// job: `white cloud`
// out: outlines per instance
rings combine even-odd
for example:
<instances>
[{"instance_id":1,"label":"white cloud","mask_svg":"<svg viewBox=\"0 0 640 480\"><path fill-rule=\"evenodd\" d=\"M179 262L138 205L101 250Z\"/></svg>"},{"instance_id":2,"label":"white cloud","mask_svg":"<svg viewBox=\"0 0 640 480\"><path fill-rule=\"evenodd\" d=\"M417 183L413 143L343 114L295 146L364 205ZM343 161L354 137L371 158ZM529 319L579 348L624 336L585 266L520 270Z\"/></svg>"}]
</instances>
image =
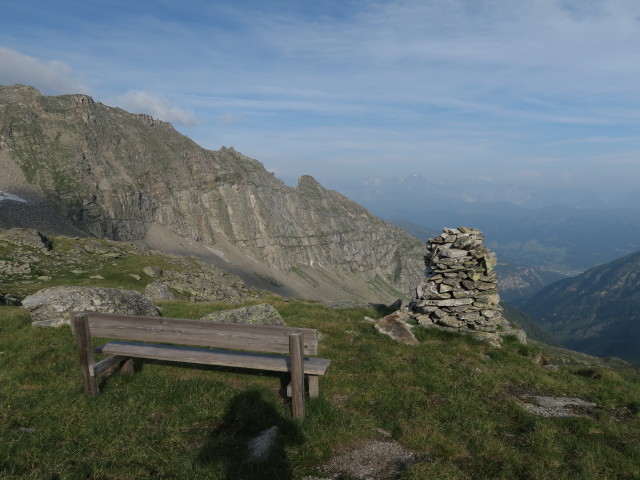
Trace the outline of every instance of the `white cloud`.
<instances>
[{"instance_id":1,"label":"white cloud","mask_svg":"<svg viewBox=\"0 0 640 480\"><path fill-rule=\"evenodd\" d=\"M148 114L158 119L169 122L182 125L192 126L197 124L197 119L194 113L172 105L166 98L152 94L144 90L130 90L125 94L115 98L110 102L120 107L131 112Z\"/></svg>"},{"instance_id":2,"label":"white cloud","mask_svg":"<svg viewBox=\"0 0 640 480\"><path fill-rule=\"evenodd\" d=\"M23 54L15 50L0 47L0 84L6 85L17 84L25 84L35 87L45 94L65 94L90 93L88 87L81 82L71 68L66 64L56 60L44 61Z\"/></svg>"},{"instance_id":3,"label":"white cloud","mask_svg":"<svg viewBox=\"0 0 640 480\"><path fill-rule=\"evenodd\" d=\"M241 121L242 120L242 116L235 114L232 112L227 111L220 115L219 119L219 123L226 127L230 126Z\"/></svg>"},{"instance_id":4,"label":"white cloud","mask_svg":"<svg viewBox=\"0 0 640 480\"><path fill-rule=\"evenodd\" d=\"M345 76L351 77L364 95L373 88L376 95L382 90L397 95L400 90L413 95L421 91L456 96L452 92L466 91L464 98L487 89L522 93L541 92L556 94L636 90L637 77L640 72L640 39L637 34L640 24L640 3L635 0L604 0L599 2L543 0L533 2L506 0L481 1L473 0L404 0L373 3L343 23L329 17L309 23L269 17L256 20L263 29L264 41L288 57L305 62L311 58L319 68L336 67L332 72L343 85Z\"/></svg>"}]
</instances>

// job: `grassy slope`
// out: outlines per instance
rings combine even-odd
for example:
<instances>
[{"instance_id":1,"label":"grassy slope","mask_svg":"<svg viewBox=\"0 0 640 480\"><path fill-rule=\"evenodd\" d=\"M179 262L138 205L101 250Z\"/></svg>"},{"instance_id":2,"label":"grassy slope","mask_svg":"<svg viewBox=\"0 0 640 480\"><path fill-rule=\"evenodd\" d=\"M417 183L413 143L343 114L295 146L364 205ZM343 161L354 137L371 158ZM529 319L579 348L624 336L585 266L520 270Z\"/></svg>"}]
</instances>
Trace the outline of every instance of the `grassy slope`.
<instances>
[{"instance_id":1,"label":"grassy slope","mask_svg":"<svg viewBox=\"0 0 640 480\"><path fill-rule=\"evenodd\" d=\"M639 478L640 474L640 378L636 370L593 369L562 367L554 372L532 362L532 348L509 343L500 351L470 338L424 330L419 331L420 347L406 347L376 333L372 326L361 321L363 316L376 314L366 310L329 310L315 303L271 299L289 325L318 328L323 333L320 356L332 359L332 365L321 381L321 398L308 403L307 419L300 425L290 421L289 405L280 396L280 375L223 369L180 366L155 362L140 363L134 377L115 375L102 382L102 393L93 399L84 397L70 329L34 329L22 308L0 307L0 478L92 478L99 479L180 478L300 478L306 475L320 475L316 469L339 449L379 436L378 429L388 430L397 441L421 455L401 478L486 479L609 479ZM526 394L548 394L580 397L599 404L582 417L559 419L537 417L521 409L519 397ZM244 462L246 440L272 425L279 425L284 435L266 466ZM175 302L163 306L165 316L196 317L223 306Z\"/></svg>"}]
</instances>

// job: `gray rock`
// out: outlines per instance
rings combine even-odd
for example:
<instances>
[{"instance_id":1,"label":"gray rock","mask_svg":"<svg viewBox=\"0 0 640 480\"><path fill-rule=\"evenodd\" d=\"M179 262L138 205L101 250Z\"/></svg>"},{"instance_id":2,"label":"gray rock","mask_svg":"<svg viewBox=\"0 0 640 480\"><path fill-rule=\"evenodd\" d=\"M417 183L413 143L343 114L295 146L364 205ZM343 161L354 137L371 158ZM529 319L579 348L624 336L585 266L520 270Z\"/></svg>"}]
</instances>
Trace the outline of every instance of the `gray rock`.
<instances>
[{"instance_id":1,"label":"gray rock","mask_svg":"<svg viewBox=\"0 0 640 480\"><path fill-rule=\"evenodd\" d=\"M137 292L128 290L110 288L90 287L51 287L39 291L25 298L22 303L24 307L28 309L31 315L33 325L46 327L53 326L58 326L70 323L69 312L87 311L109 313L117 313L135 315L147 315L154 316L159 314L158 309L147 299Z\"/></svg>"},{"instance_id":2,"label":"gray rock","mask_svg":"<svg viewBox=\"0 0 640 480\"><path fill-rule=\"evenodd\" d=\"M528 411L534 414L550 418L558 418L580 416L584 409L592 408L598 405L594 403L585 401L579 398L567 397L554 397L532 396L528 398L532 399L534 403L524 403L522 406Z\"/></svg>"},{"instance_id":3,"label":"gray rock","mask_svg":"<svg viewBox=\"0 0 640 480\"><path fill-rule=\"evenodd\" d=\"M465 326L465 322L461 320L458 320L456 317L452 316L444 316L446 317L438 318L435 322L436 324L448 327L455 328L459 328Z\"/></svg>"},{"instance_id":4,"label":"gray rock","mask_svg":"<svg viewBox=\"0 0 640 480\"><path fill-rule=\"evenodd\" d=\"M260 462L266 460L269 454L273 448L278 436L279 430L277 426L272 426L259 434L248 442L248 448L249 460Z\"/></svg>"},{"instance_id":5,"label":"gray rock","mask_svg":"<svg viewBox=\"0 0 640 480\"><path fill-rule=\"evenodd\" d=\"M27 274L31 273L31 266L27 263L23 264L9 261L0 260L0 273L3 274L14 275Z\"/></svg>"},{"instance_id":6,"label":"gray rock","mask_svg":"<svg viewBox=\"0 0 640 480\"><path fill-rule=\"evenodd\" d=\"M248 297L250 293L240 278L233 274L225 272L210 265L200 262L183 262L183 266L188 269L184 271L174 270L163 271L161 278L163 283L176 292L183 298L196 302L217 302L240 303Z\"/></svg>"},{"instance_id":7,"label":"gray rock","mask_svg":"<svg viewBox=\"0 0 640 480\"><path fill-rule=\"evenodd\" d=\"M143 267L143 272L147 275L152 278L158 278L162 276L163 270L158 266L148 266L144 268Z\"/></svg>"},{"instance_id":8,"label":"gray rock","mask_svg":"<svg viewBox=\"0 0 640 480\"><path fill-rule=\"evenodd\" d=\"M483 320L484 317L480 314L476 312L472 312L468 313L464 313L459 315L458 318L465 321L479 322Z\"/></svg>"},{"instance_id":9,"label":"gray rock","mask_svg":"<svg viewBox=\"0 0 640 480\"><path fill-rule=\"evenodd\" d=\"M159 282L152 282L146 286L144 292L144 296L153 302L168 301L175 300L175 297L167 285Z\"/></svg>"},{"instance_id":10,"label":"gray rock","mask_svg":"<svg viewBox=\"0 0 640 480\"><path fill-rule=\"evenodd\" d=\"M449 306L454 306L469 305L473 303L473 298L462 298L460 299L453 299L431 300L425 300L425 305L428 306L444 307Z\"/></svg>"},{"instance_id":11,"label":"gray rock","mask_svg":"<svg viewBox=\"0 0 640 480\"><path fill-rule=\"evenodd\" d=\"M503 316L499 318L501 329L499 333L501 337L511 336L512 335L516 337L520 343L525 344L527 343L526 337L527 338L526 334L523 330L516 327L509 323Z\"/></svg>"},{"instance_id":12,"label":"gray rock","mask_svg":"<svg viewBox=\"0 0 640 480\"><path fill-rule=\"evenodd\" d=\"M443 248L440 252L441 256L446 258L455 259L465 257L469 254L466 250L457 249L453 248Z\"/></svg>"},{"instance_id":13,"label":"gray rock","mask_svg":"<svg viewBox=\"0 0 640 480\"><path fill-rule=\"evenodd\" d=\"M411 318L407 313L397 311L380 319L374 326L377 331L390 337L394 340L409 345L419 345L419 343L415 336L412 332L410 326L405 322Z\"/></svg>"},{"instance_id":14,"label":"gray rock","mask_svg":"<svg viewBox=\"0 0 640 480\"><path fill-rule=\"evenodd\" d=\"M247 324L285 326L285 322L273 306L266 303L230 310L213 312L203 317L202 320L232 323L242 323Z\"/></svg>"}]
</instances>

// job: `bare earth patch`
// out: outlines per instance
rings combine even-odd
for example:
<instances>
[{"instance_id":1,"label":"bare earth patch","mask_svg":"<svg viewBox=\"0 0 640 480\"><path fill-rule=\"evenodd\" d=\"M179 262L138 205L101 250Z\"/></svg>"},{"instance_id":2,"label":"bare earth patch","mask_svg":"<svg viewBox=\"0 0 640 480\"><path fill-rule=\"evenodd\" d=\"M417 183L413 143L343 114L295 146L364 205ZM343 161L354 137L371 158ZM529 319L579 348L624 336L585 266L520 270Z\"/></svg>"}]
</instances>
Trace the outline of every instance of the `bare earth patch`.
<instances>
[{"instance_id":1,"label":"bare earth patch","mask_svg":"<svg viewBox=\"0 0 640 480\"><path fill-rule=\"evenodd\" d=\"M317 477L305 477L305 480L332 480L346 477L364 480L390 480L397 479L409 464L418 460L417 454L403 447L394 440L370 440L341 452L320 469L327 476Z\"/></svg>"}]
</instances>

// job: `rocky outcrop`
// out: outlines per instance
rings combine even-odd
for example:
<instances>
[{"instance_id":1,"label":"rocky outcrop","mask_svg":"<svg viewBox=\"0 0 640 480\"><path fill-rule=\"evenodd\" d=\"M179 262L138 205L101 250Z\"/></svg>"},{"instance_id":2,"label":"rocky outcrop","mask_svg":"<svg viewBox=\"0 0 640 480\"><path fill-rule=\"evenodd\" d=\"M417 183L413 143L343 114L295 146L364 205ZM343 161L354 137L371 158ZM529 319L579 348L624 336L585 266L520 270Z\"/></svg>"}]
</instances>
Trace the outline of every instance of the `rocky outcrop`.
<instances>
[{"instance_id":1,"label":"rocky outcrop","mask_svg":"<svg viewBox=\"0 0 640 480\"><path fill-rule=\"evenodd\" d=\"M484 245L484 237L478 229L460 227L456 228L445 228L442 234L430 239L427 243L424 259L426 270L426 282L416 287L416 296L408 308L414 318L421 326L434 327L467 333L472 333L494 344L499 344L501 335L512 332L524 340L524 333L517 329L512 329L502 315L495 268L497 262L495 254L489 251Z\"/></svg>"},{"instance_id":2,"label":"rocky outcrop","mask_svg":"<svg viewBox=\"0 0 640 480\"><path fill-rule=\"evenodd\" d=\"M275 308L271 304L263 303L261 304L229 310L213 312L201 318L203 320L231 323L239 323L257 325L264 325L285 326L285 322Z\"/></svg>"},{"instance_id":3,"label":"rocky outcrop","mask_svg":"<svg viewBox=\"0 0 640 480\"><path fill-rule=\"evenodd\" d=\"M203 149L165 123L97 103L86 95L42 96L33 87L0 87L0 170L14 171L23 177L25 185L44 198L77 227L88 234L118 240L144 240L152 225L160 225L182 237L223 252L227 244L239 250L246 260L294 275L292 283L305 284L311 298L322 298L322 288L331 287L333 292L345 291L345 297L385 301L399 294L407 296L422 274L417 261L420 256L421 242L378 218L338 193L326 190L311 177L302 176L296 188L288 187L256 161L228 147L213 152ZM0 179L0 188L8 191Z\"/></svg>"},{"instance_id":4,"label":"rocky outcrop","mask_svg":"<svg viewBox=\"0 0 640 480\"><path fill-rule=\"evenodd\" d=\"M167 285L159 282L153 282L148 284L145 288L144 292L144 296L154 303L158 302L175 300L176 298Z\"/></svg>"},{"instance_id":5,"label":"rocky outcrop","mask_svg":"<svg viewBox=\"0 0 640 480\"><path fill-rule=\"evenodd\" d=\"M27 308L31 314L33 326L54 327L70 323L69 313L85 311L96 312L154 316L159 315L158 309L147 299L136 291L109 288L91 287L49 287L25 298L22 303L23 307Z\"/></svg>"},{"instance_id":6,"label":"rocky outcrop","mask_svg":"<svg viewBox=\"0 0 640 480\"><path fill-rule=\"evenodd\" d=\"M379 320L375 321L374 328L380 333L388 336L392 339L401 343L414 346L420 344L413 333L411 328L407 321L411 317L405 312L398 311L386 316Z\"/></svg>"},{"instance_id":7,"label":"rocky outcrop","mask_svg":"<svg viewBox=\"0 0 640 480\"><path fill-rule=\"evenodd\" d=\"M45 287L63 284L90 286L117 286L126 285L137 290L144 290L146 296L154 302L178 299L193 301L239 303L251 298L258 298L267 293L248 288L238 276L192 258L161 254L135 244L92 238L72 238L53 236L47 237L34 230L24 229L12 229L0 233L0 293L20 299ZM154 265L158 261L162 266Z\"/></svg>"},{"instance_id":8,"label":"rocky outcrop","mask_svg":"<svg viewBox=\"0 0 640 480\"><path fill-rule=\"evenodd\" d=\"M145 288L145 295L155 300L162 301L178 298L187 299L194 302L215 302L240 303L252 294L246 289L244 284L237 276L201 262L191 262L185 259L183 263L185 269L161 270L159 277Z\"/></svg>"}]
</instances>

